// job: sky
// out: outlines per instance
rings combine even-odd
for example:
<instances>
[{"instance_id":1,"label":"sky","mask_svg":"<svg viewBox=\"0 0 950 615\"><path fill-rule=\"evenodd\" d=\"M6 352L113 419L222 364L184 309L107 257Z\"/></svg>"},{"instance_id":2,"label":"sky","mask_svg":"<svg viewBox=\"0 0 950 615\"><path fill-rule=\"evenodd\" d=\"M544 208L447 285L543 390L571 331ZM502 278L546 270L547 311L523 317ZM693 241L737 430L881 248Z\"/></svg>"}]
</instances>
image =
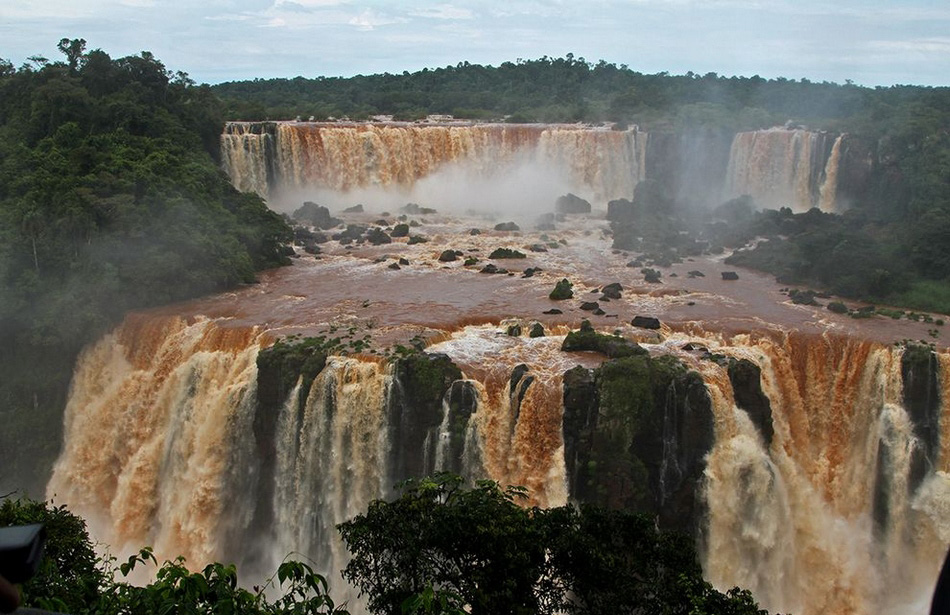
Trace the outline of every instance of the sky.
<instances>
[{"instance_id":1,"label":"sky","mask_svg":"<svg viewBox=\"0 0 950 615\"><path fill-rule=\"evenodd\" d=\"M0 56L19 66L33 55L62 60L55 44L63 37L87 39L87 49L101 48L115 58L149 50L171 70L185 72L200 83L275 77L307 77L408 72L463 63L498 65L502 62L564 56L569 53L595 63L601 59L645 73L709 73L855 83L869 86L903 84L950 86L950 0L455 0L444 2L401 0L6 0L0 3Z\"/></svg>"}]
</instances>

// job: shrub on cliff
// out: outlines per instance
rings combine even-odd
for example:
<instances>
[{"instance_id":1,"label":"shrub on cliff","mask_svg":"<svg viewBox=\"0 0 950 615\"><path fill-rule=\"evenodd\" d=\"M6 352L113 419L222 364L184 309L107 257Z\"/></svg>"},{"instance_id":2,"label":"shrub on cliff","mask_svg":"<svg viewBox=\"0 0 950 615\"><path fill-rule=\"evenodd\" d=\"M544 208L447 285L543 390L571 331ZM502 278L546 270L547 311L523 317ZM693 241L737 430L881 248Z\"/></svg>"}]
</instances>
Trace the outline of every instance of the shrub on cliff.
<instances>
[{"instance_id":1,"label":"shrub on cliff","mask_svg":"<svg viewBox=\"0 0 950 615\"><path fill-rule=\"evenodd\" d=\"M589 351L598 352L610 358L617 358L647 354L649 352L636 343L621 337L598 333L594 330L589 321L583 320L579 330L568 333L562 344L561 351Z\"/></svg>"}]
</instances>

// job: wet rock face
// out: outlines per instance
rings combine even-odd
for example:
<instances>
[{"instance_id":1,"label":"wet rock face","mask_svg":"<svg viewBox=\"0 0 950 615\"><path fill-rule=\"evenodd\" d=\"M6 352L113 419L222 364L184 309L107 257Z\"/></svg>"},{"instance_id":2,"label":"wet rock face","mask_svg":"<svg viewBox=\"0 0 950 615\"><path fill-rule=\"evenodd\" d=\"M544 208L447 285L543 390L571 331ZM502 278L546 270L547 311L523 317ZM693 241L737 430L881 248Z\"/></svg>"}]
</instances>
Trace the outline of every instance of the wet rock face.
<instances>
[{"instance_id":1,"label":"wet rock face","mask_svg":"<svg viewBox=\"0 0 950 615\"><path fill-rule=\"evenodd\" d=\"M774 433L770 401L761 389L761 370L757 365L746 359L729 361L728 373L732 386L737 406L746 412L761 435L766 449L770 447Z\"/></svg>"},{"instance_id":2,"label":"wet rock face","mask_svg":"<svg viewBox=\"0 0 950 615\"><path fill-rule=\"evenodd\" d=\"M395 482L406 478L423 476L426 472L425 460L433 457L435 443L430 439L427 449L426 441L430 430L438 428L443 419L443 398L455 381L463 378L460 369L445 354L428 354L419 352L398 359L394 368L394 381L388 409L391 449L390 460L391 475Z\"/></svg>"},{"instance_id":3,"label":"wet rock face","mask_svg":"<svg viewBox=\"0 0 950 615\"><path fill-rule=\"evenodd\" d=\"M597 398L593 370L577 366L563 374L563 435L565 450L566 473L571 496L582 501L592 501L592 484L589 476L588 467L591 457L592 440L597 420Z\"/></svg>"},{"instance_id":4,"label":"wet rock face","mask_svg":"<svg viewBox=\"0 0 950 615\"><path fill-rule=\"evenodd\" d=\"M936 355L930 348L922 345L911 345L906 348L902 357L901 368L903 387L903 404L913 424L914 433L920 444L913 452L908 488L912 494L920 485L924 479L935 467L940 446L940 432L939 425L940 415L939 366Z\"/></svg>"},{"instance_id":5,"label":"wet rock face","mask_svg":"<svg viewBox=\"0 0 950 615\"><path fill-rule=\"evenodd\" d=\"M461 380L455 380L447 393L448 411L449 447L444 460L445 470L460 474L464 471L463 456L465 452L465 436L471 416L476 412L478 404L478 394L471 381Z\"/></svg>"},{"instance_id":6,"label":"wet rock face","mask_svg":"<svg viewBox=\"0 0 950 615\"><path fill-rule=\"evenodd\" d=\"M699 492L707 454L712 448L714 434L711 400L700 376L672 357L653 358L640 355L608 361L594 371L579 367L564 373L564 427L565 459L571 496L581 501L610 507L636 510L657 516L662 526L694 532L698 530L703 511Z\"/></svg>"}]
</instances>

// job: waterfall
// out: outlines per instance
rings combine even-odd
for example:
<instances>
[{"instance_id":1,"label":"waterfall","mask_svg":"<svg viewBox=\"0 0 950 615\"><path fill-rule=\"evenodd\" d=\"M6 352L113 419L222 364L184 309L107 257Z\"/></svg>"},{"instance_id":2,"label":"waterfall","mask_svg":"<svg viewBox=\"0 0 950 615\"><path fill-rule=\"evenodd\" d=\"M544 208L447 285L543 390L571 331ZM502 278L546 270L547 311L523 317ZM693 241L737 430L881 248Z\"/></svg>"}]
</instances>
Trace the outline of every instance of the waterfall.
<instances>
[{"instance_id":1,"label":"waterfall","mask_svg":"<svg viewBox=\"0 0 950 615\"><path fill-rule=\"evenodd\" d=\"M87 349L79 360L65 414L65 444L48 486L48 496L86 518L94 536L119 552L153 544L159 557L185 556L191 566L202 566L221 557L225 536L250 516L247 490L253 488L254 473L235 475L231 470L244 466L253 453L248 437L256 408L254 392L259 334L255 329L223 329L207 318L191 322L176 317L130 317L121 328Z\"/></svg>"},{"instance_id":2,"label":"waterfall","mask_svg":"<svg viewBox=\"0 0 950 615\"><path fill-rule=\"evenodd\" d=\"M601 203L620 197L631 198L636 185L646 174L646 134L635 130L613 131L571 126L483 124L470 125L334 124L283 122L271 124L230 122L221 137L222 162L237 189L256 192L266 198L279 196L279 192L324 189L343 191L377 186L410 189L423 178L454 165L477 177L488 178L514 166L536 164L563 177L576 190Z\"/></svg>"},{"instance_id":3,"label":"waterfall","mask_svg":"<svg viewBox=\"0 0 950 615\"><path fill-rule=\"evenodd\" d=\"M348 560L345 549L336 531L336 525L366 510L370 502L387 494L390 490L385 462L388 450L385 410L392 376L380 364L332 356L327 365L314 381L302 409L298 408L296 391L292 392L278 417L277 452L278 461L274 479L274 529L276 536L272 549L272 570L287 554L298 553L315 561L319 570L335 574L333 586L343 588L344 584L339 574Z\"/></svg>"},{"instance_id":4,"label":"waterfall","mask_svg":"<svg viewBox=\"0 0 950 615\"><path fill-rule=\"evenodd\" d=\"M948 480L942 472L930 475L916 492L909 485L912 451L918 445L910 418L902 405L901 350L853 340L810 338L792 335L780 341L769 338L740 337L717 351L753 358L762 370L762 385L771 402L776 435L767 449L744 413L736 408L729 392L716 395L717 440L708 462L706 491L710 518L703 566L712 582L722 588L738 585L749 588L764 607L772 611L806 613L899 613L930 595L948 539L943 511ZM711 390L723 382L706 376Z\"/></svg>"},{"instance_id":5,"label":"waterfall","mask_svg":"<svg viewBox=\"0 0 950 615\"><path fill-rule=\"evenodd\" d=\"M838 175L842 144L845 136L843 133L836 138L825 166L824 177L820 190L820 209L825 212L834 213L838 213L837 201Z\"/></svg>"},{"instance_id":6,"label":"waterfall","mask_svg":"<svg viewBox=\"0 0 950 615\"><path fill-rule=\"evenodd\" d=\"M820 205L831 207L834 201L833 188L836 184L837 164L833 166L834 178L826 172L825 133L799 130L770 129L736 134L731 148L723 198L728 199L744 195L752 196L760 207L778 208L789 207L795 211L801 212ZM819 189L823 177L826 200L820 200Z\"/></svg>"},{"instance_id":7,"label":"waterfall","mask_svg":"<svg viewBox=\"0 0 950 615\"><path fill-rule=\"evenodd\" d=\"M394 409L412 405L391 364L351 357L330 357L307 391L300 380L274 412L273 467L262 473L255 432L257 356L266 339L260 330L210 319L139 314L128 317L121 327L84 351L77 367L66 415L65 446L48 487L49 496L87 518L93 535L120 555L151 543L160 559L184 555L193 567L256 548L264 571L291 553L302 554L331 576L335 594L356 601L338 575L347 558L334 526L363 511L373 499L392 496L392 467ZM708 523L701 533L703 566L708 579L722 590L737 585L749 588L765 608L780 612L855 614L922 613L950 536L950 421L945 410L950 388L950 354L920 361L915 391L939 391L939 428L932 468L914 480L914 461L923 449L919 422L905 406L908 385L903 348L846 338L785 333L726 336L674 333L663 343L649 346L654 354L673 353L701 375L712 404L715 437L705 465L704 492ZM465 327L428 350L450 356L464 376L449 383L437 407L426 471L443 468L529 487L532 505L553 506L567 503L562 375L581 358L559 350L562 336L534 338L499 335L496 326ZM774 436L767 440L736 392L727 367L729 359L745 359L759 368L761 389L770 404ZM660 492L676 479L685 445L669 399L656 400L663 406ZM271 512L268 526L252 530L254 510L263 503ZM701 344L723 359L712 360L681 348Z\"/></svg>"}]
</instances>

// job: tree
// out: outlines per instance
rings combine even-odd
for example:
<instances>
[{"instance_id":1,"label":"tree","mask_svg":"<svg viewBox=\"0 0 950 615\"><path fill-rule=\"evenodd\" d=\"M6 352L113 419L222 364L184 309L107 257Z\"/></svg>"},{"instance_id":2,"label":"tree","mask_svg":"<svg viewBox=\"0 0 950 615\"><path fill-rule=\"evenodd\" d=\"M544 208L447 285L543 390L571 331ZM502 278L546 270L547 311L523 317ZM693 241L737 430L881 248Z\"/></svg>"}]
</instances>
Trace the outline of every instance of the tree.
<instances>
[{"instance_id":1,"label":"tree","mask_svg":"<svg viewBox=\"0 0 950 615\"><path fill-rule=\"evenodd\" d=\"M49 610L94 615L131 615L159 613L223 615L349 615L344 607L336 605L329 595L326 580L304 563L290 560L283 562L273 576L252 592L239 586L237 570L233 565L211 563L198 573L190 571L181 557L159 565L150 548L144 548L115 568L112 558L99 559L95 554L83 519L71 513L64 507L31 500L6 500L0 507L0 526L44 523L47 531L46 548L37 575L23 585L23 605ZM142 587L119 579L148 563L157 566L152 582ZM264 591L278 585L280 597L271 602Z\"/></svg>"},{"instance_id":2,"label":"tree","mask_svg":"<svg viewBox=\"0 0 950 615\"><path fill-rule=\"evenodd\" d=\"M414 612L456 612L463 607L474 615L486 614L621 613L712 613L762 615L748 593L738 589L722 595L703 580L691 539L682 534L658 531L652 518L630 512L566 506L552 509L527 508L517 505L526 495L524 488L502 488L493 481L478 481L473 488L463 488L461 477L445 473L422 479L407 481L401 485L402 494L392 502L374 501L366 513L337 526L353 558L342 574L367 596L370 612L382 614Z\"/></svg>"},{"instance_id":3,"label":"tree","mask_svg":"<svg viewBox=\"0 0 950 615\"><path fill-rule=\"evenodd\" d=\"M63 506L55 506L40 501L5 499L0 507L0 526L42 523L46 525L47 541L44 556L37 575L23 585L24 605L65 612L80 612L97 600L100 592L106 581L106 577L98 566L99 560L94 551L83 519L71 513Z\"/></svg>"},{"instance_id":4,"label":"tree","mask_svg":"<svg viewBox=\"0 0 950 615\"><path fill-rule=\"evenodd\" d=\"M84 53L86 45L85 39L74 39L62 38L56 48L66 56L70 73L74 73L79 65Z\"/></svg>"}]
</instances>

